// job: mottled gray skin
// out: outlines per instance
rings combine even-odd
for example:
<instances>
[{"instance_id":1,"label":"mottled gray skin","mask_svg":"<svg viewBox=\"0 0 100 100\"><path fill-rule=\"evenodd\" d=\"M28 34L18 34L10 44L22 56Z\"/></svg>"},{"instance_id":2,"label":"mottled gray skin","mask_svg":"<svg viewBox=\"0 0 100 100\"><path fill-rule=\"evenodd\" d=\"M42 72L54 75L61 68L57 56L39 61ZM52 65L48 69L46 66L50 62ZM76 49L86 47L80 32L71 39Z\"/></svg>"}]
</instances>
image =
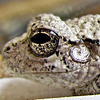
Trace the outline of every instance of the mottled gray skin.
<instances>
[{"instance_id":1,"label":"mottled gray skin","mask_svg":"<svg viewBox=\"0 0 100 100\"><path fill-rule=\"evenodd\" d=\"M66 21L63 21L58 17L51 14L41 14L37 16L33 18L33 19L29 24L26 33L25 33L21 36L14 39L8 42L4 47L3 52L2 50L3 62L3 66L10 72L16 76L23 77L42 83L45 85L51 85L56 87L60 87L74 89L77 87L81 87L92 81L96 76L100 74L100 48L99 44L100 36L100 15L90 15L84 16L80 18L70 19ZM30 49L30 40L31 30L34 30L41 27L49 29L54 31L59 37L59 42L56 51L51 55L47 57L40 57L33 54Z\"/></svg>"},{"instance_id":2,"label":"mottled gray skin","mask_svg":"<svg viewBox=\"0 0 100 100\"><path fill-rule=\"evenodd\" d=\"M74 93L76 93L73 95L79 95L77 96L82 95L87 95L100 94L100 75L98 75L91 83L87 84L82 87L76 88Z\"/></svg>"}]
</instances>

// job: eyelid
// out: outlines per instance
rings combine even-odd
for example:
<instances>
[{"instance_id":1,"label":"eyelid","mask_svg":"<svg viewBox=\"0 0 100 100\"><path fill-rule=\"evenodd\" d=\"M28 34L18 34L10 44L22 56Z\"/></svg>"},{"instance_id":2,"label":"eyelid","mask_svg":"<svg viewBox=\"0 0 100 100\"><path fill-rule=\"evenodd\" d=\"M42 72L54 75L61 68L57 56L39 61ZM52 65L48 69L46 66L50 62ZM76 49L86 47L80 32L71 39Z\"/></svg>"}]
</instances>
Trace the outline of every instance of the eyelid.
<instances>
[{"instance_id":1,"label":"eyelid","mask_svg":"<svg viewBox=\"0 0 100 100\"><path fill-rule=\"evenodd\" d=\"M53 31L49 29L45 28L38 28L34 30L33 30L30 35L30 47L32 50L34 55L36 56L43 57L47 57L55 53L56 49L58 45L59 39L59 37L56 32Z\"/></svg>"}]
</instances>

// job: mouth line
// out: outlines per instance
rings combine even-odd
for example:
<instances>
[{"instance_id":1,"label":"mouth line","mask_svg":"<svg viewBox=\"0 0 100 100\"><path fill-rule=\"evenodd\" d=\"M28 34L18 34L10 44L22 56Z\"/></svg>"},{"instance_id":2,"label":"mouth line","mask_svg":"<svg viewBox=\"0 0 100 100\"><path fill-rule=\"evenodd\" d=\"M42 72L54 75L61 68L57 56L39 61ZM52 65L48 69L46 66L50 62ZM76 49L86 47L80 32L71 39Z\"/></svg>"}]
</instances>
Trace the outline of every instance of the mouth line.
<instances>
[{"instance_id":1,"label":"mouth line","mask_svg":"<svg viewBox=\"0 0 100 100\"><path fill-rule=\"evenodd\" d=\"M67 73L71 73L71 70L70 72L64 71L58 71L54 72L50 71L52 72L48 71L43 71L41 72L36 71L32 72L22 72L22 74L56 74L60 73L58 74L64 73L69 74Z\"/></svg>"},{"instance_id":2,"label":"mouth line","mask_svg":"<svg viewBox=\"0 0 100 100\"><path fill-rule=\"evenodd\" d=\"M57 72L51 72L43 71L41 72L22 72L22 74L47 74L45 73L49 74L47 73L51 74L64 73L69 73L67 72L63 72L65 71L61 72L62 71Z\"/></svg>"}]
</instances>

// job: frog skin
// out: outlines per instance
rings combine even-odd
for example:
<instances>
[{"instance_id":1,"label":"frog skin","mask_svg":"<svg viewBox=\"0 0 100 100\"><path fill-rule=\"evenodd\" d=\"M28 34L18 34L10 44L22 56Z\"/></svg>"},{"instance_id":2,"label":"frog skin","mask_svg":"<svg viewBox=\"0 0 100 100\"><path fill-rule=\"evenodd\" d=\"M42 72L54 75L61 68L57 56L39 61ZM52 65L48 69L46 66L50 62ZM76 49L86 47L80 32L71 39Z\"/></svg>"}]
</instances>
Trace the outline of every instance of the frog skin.
<instances>
[{"instance_id":1,"label":"frog skin","mask_svg":"<svg viewBox=\"0 0 100 100\"><path fill-rule=\"evenodd\" d=\"M100 41L99 43L100 37L100 15L87 15L79 18L69 19L66 21L61 20L61 18L52 14L39 14L30 21L29 25L28 25L26 33L19 37L17 37L6 43L2 51L3 63L4 68L15 76L27 78L45 85L49 85L57 87L65 88L74 89L78 87L81 87L93 81L100 73Z\"/></svg>"},{"instance_id":2,"label":"frog skin","mask_svg":"<svg viewBox=\"0 0 100 100\"><path fill-rule=\"evenodd\" d=\"M79 95L77 96L82 95L89 95L100 94L100 75L99 75L92 81L90 82L92 83L87 84L82 87L76 88L74 92L74 95Z\"/></svg>"}]
</instances>

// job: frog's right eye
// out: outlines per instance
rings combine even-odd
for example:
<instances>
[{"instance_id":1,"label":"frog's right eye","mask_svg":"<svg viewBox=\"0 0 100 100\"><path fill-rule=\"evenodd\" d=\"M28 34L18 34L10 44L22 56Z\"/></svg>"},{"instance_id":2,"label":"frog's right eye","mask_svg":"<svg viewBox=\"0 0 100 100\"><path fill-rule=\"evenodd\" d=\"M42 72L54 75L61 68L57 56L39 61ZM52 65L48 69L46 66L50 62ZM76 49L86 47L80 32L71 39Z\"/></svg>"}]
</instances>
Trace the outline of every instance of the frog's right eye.
<instances>
[{"instance_id":1,"label":"frog's right eye","mask_svg":"<svg viewBox=\"0 0 100 100\"><path fill-rule=\"evenodd\" d=\"M51 55L55 52L58 45L59 40L59 36L53 31L49 29L43 28L37 28L37 29L31 32L30 37L30 46L33 52L36 56L45 57L47 57Z\"/></svg>"}]
</instances>

